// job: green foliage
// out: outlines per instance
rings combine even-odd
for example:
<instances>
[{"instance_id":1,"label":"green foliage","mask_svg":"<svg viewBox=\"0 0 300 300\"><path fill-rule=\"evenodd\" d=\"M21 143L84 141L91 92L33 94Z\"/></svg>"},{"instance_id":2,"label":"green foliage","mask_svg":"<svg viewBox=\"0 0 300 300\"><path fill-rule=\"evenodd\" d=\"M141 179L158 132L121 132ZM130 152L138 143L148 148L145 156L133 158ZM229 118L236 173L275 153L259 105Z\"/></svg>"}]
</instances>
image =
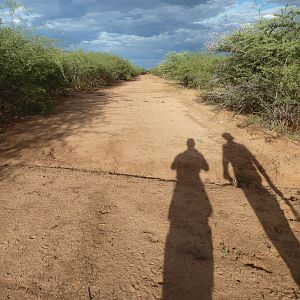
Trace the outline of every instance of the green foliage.
<instances>
[{"instance_id":1,"label":"green foliage","mask_svg":"<svg viewBox=\"0 0 300 300\"><path fill-rule=\"evenodd\" d=\"M188 52L180 52L182 53L170 52L166 57L164 61L153 69L151 71L155 74L163 77L167 79L175 80L181 84L187 87L196 88L208 88L212 86L214 81L214 75L217 64L224 60L224 57L208 54Z\"/></svg>"},{"instance_id":2,"label":"green foliage","mask_svg":"<svg viewBox=\"0 0 300 300\"><path fill-rule=\"evenodd\" d=\"M292 8L287 7L272 19L268 20L260 20L257 24L249 26L222 38L219 42L211 46L212 54L205 54L186 52L169 54L164 61L152 70L154 74L177 81L186 86L204 89L204 101L218 105L242 113L252 114L261 119L271 126L295 129L299 128L300 122L300 11ZM218 54L224 52L228 54L222 56Z\"/></svg>"},{"instance_id":3,"label":"green foliage","mask_svg":"<svg viewBox=\"0 0 300 300\"><path fill-rule=\"evenodd\" d=\"M54 97L58 94L65 93L70 90L89 90L93 89L122 80L127 80L145 71L144 70L131 64L127 61L117 56L104 53L97 53L78 51L65 51L57 47L55 42L45 37L41 37L31 36L20 30L4 27L0 17L0 121L6 118L23 114L28 114L47 113L51 110ZM0 7L0 14L9 14L11 21L11 26L14 27L14 19L15 11L21 6L14 0L5 0Z\"/></svg>"},{"instance_id":4,"label":"green foliage","mask_svg":"<svg viewBox=\"0 0 300 300\"><path fill-rule=\"evenodd\" d=\"M231 53L227 60L220 64L217 70L218 84L218 88L211 92L207 93L205 99L210 102L218 103L228 108L244 113L252 113L260 116L268 123L273 126L283 126L293 128L299 127L300 123L300 27L299 21L300 11L286 7L282 12L270 20L262 20L257 24L243 29L225 37L213 47L215 51L225 51Z\"/></svg>"},{"instance_id":5,"label":"green foliage","mask_svg":"<svg viewBox=\"0 0 300 300\"><path fill-rule=\"evenodd\" d=\"M39 40L25 38L21 33L8 28L0 28L0 114L2 117L12 114L19 114L23 112L39 112L44 113L50 108L50 97L56 92L62 89L65 85L64 78L58 61L56 57L58 50L46 46Z\"/></svg>"},{"instance_id":6,"label":"green foliage","mask_svg":"<svg viewBox=\"0 0 300 300\"><path fill-rule=\"evenodd\" d=\"M141 73L142 69L132 65L127 61L117 56L104 53L87 52L79 51L65 52L62 57L62 65L66 80L69 86L79 90L89 89L93 89L100 86L111 84L120 80L127 80Z\"/></svg>"},{"instance_id":7,"label":"green foliage","mask_svg":"<svg viewBox=\"0 0 300 300\"><path fill-rule=\"evenodd\" d=\"M0 27L0 119L14 115L27 114L46 113L51 110L53 97L58 94L66 92L71 89L82 90L93 89L122 80L127 80L141 73L141 69L132 65L127 61L117 56L103 53L87 53L80 51L74 51L70 52L57 48L54 42L42 37L30 37L22 32L9 28Z\"/></svg>"}]
</instances>

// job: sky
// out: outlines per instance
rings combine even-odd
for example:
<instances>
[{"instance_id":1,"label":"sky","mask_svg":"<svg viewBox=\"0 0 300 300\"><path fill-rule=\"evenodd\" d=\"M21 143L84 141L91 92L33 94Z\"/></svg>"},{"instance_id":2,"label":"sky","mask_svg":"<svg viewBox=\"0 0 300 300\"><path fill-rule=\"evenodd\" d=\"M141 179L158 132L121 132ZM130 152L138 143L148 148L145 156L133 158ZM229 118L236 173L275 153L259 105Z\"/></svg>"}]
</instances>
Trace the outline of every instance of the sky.
<instances>
[{"instance_id":1,"label":"sky","mask_svg":"<svg viewBox=\"0 0 300 300\"><path fill-rule=\"evenodd\" d=\"M33 29L38 33L63 41L64 46L71 49L82 49L88 51L103 51L119 55L142 67L149 68L160 62L169 51L182 51L186 50L199 51L205 50L206 46L223 34L233 31L243 26L257 21L260 17L269 18L288 3L300 6L300 0L285 1L281 0L50 0L20 0L21 7L17 9L15 16L16 23ZM8 17L3 14L2 19L8 23Z\"/></svg>"}]
</instances>

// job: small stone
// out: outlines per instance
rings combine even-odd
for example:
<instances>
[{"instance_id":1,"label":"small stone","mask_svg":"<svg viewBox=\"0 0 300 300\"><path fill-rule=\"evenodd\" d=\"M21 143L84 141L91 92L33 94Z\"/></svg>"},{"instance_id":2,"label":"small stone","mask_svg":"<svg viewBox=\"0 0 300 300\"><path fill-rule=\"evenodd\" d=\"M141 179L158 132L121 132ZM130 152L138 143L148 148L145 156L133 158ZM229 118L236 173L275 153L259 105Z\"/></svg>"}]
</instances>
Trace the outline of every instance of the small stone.
<instances>
[{"instance_id":1,"label":"small stone","mask_svg":"<svg viewBox=\"0 0 300 300\"><path fill-rule=\"evenodd\" d=\"M132 287L136 289L137 291L139 288L138 284L132 283Z\"/></svg>"},{"instance_id":2,"label":"small stone","mask_svg":"<svg viewBox=\"0 0 300 300\"><path fill-rule=\"evenodd\" d=\"M129 290L131 293L135 293L136 291L136 290L132 285L131 287L130 285Z\"/></svg>"},{"instance_id":3,"label":"small stone","mask_svg":"<svg viewBox=\"0 0 300 300\"><path fill-rule=\"evenodd\" d=\"M125 291L126 291L126 287L124 287L121 285L119 285L120 290Z\"/></svg>"}]
</instances>

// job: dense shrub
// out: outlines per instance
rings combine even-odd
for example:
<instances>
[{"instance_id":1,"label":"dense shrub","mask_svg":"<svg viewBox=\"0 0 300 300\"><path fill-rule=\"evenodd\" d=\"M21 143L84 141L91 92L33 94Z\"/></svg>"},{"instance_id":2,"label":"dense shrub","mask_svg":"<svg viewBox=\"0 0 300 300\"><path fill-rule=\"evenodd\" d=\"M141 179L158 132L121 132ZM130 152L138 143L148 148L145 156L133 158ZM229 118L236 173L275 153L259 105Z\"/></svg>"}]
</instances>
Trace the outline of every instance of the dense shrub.
<instances>
[{"instance_id":1,"label":"dense shrub","mask_svg":"<svg viewBox=\"0 0 300 300\"><path fill-rule=\"evenodd\" d=\"M57 48L54 43L45 38L28 36L20 31L9 28L0 27L0 119L13 116L14 115L44 113L48 112L51 107L53 98L56 94L65 92L70 89L77 89L79 90L96 88L122 80L126 80L139 74L142 70L132 65L127 61L117 56L104 53L88 53L80 51L76 51L70 52Z\"/></svg>"},{"instance_id":2,"label":"dense shrub","mask_svg":"<svg viewBox=\"0 0 300 300\"><path fill-rule=\"evenodd\" d=\"M152 73L165 78L175 80L179 83L187 87L196 88L206 88L210 87L214 84L215 70L218 63L224 60L224 57L208 54L189 52L182 52L180 53L172 52L168 54L163 62L154 68L152 69Z\"/></svg>"},{"instance_id":3,"label":"dense shrub","mask_svg":"<svg viewBox=\"0 0 300 300\"><path fill-rule=\"evenodd\" d=\"M139 74L143 71L142 69L132 65L127 61L117 56L105 53L98 53L78 51L74 51L72 52L65 52L62 57L62 65L65 76L69 86L78 89L92 89L107 84L111 84L120 80L127 80Z\"/></svg>"},{"instance_id":4,"label":"dense shrub","mask_svg":"<svg viewBox=\"0 0 300 300\"><path fill-rule=\"evenodd\" d=\"M0 111L2 117L14 113L18 114L22 112L44 112L49 109L50 101L50 95L63 88L65 84L64 78L57 58L57 50L51 47L46 47L41 39L32 40L26 39L22 34L11 29L5 28L0 28Z\"/></svg>"},{"instance_id":5,"label":"dense shrub","mask_svg":"<svg viewBox=\"0 0 300 300\"><path fill-rule=\"evenodd\" d=\"M261 20L256 24L242 29L226 36L211 47L211 55L187 52L169 54L164 61L152 70L153 73L169 79L173 79L186 86L199 88L203 89L204 101L218 105L241 113L254 114L271 126L280 126L298 129L300 125L300 26L299 22L300 14L299 10L286 7L281 13L268 20Z\"/></svg>"},{"instance_id":6,"label":"dense shrub","mask_svg":"<svg viewBox=\"0 0 300 300\"><path fill-rule=\"evenodd\" d=\"M213 47L215 51L225 51L231 53L227 60L220 64L217 71L217 75L219 83L219 88L212 92L208 93L205 99L211 102L218 103L228 108L245 113L252 113L263 117L269 124L277 126L280 125L292 127L299 127L300 123L300 29L299 18L300 14L299 10L285 8L281 14L270 20L262 20L257 24L236 32L225 37Z\"/></svg>"}]
</instances>

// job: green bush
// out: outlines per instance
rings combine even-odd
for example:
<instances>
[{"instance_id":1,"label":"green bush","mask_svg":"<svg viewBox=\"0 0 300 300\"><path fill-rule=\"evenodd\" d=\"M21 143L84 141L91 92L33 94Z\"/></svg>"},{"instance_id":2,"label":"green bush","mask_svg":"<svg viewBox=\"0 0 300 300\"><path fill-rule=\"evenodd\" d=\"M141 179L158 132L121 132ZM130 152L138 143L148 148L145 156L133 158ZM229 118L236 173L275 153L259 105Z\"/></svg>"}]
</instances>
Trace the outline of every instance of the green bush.
<instances>
[{"instance_id":1,"label":"green bush","mask_svg":"<svg viewBox=\"0 0 300 300\"><path fill-rule=\"evenodd\" d=\"M117 56L104 53L98 53L78 51L64 53L62 57L62 65L65 76L69 86L80 90L87 89L91 89L108 84L111 84L120 80L127 80L141 73L142 69L132 65L127 61Z\"/></svg>"},{"instance_id":2,"label":"green bush","mask_svg":"<svg viewBox=\"0 0 300 300\"><path fill-rule=\"evenodd\" d=\"M57 50L53 48L45 46L43 42L39 39L27 39L21 33L8 28L0 28L0 114L3 117L9 114L15 114L33 112L46 112L50 106L50 96L54 93L62 88L64 84L64 80L60 66L57 61L56 56Z\"/></svg>"},{"instance_id":3,"label":"green bush","mask_svg":"<svg viewBox=\"0 0 300 300\"><path fill-rule=\"evenodd\" d=\"M225 51L230 53L229 57L218 66L216 73L218 80L217 88L213 91L206 94L205 100L210 102L217 103L227 108L235 110L243 113L251 113L260 116L269 124L273 126L281 126L293 128L299 127L300 123L300 25L299 23L300 11L287 7L279 14L270 20L262 20L257 24L233 33L225 37L214 46L212 50L219 51Z\"/></svg>"},{"instance_id":4,"label":"green bush","mask_svg":"<svg viewBox=\"0 0 300 300\"><path fill-rule=\"evenodd\" d=\"M215 69L218 63L224 60L225 58L221 56L215 56L217 55L189 52L182 52L180 53L172 52L168 54L163 62L151 70L152 73L163 77L167 79L175 80L179 83L187 87L196 88L207 88L211 87L214 83L215 79Z\"/></svg>"},{"instance_id":5,"label":"green bush","mask_svg":"<svg viewBox=\"0 0 300 300\"><path fill-rule=\"evenodd\" d=\"M132 65L127 61L117 56L104 53L88 53L80 51L65 51L56 47L54 42L46 38L29 36L21 31L8 28L0 27L0 119L26 114L48 113L51 110L53 99L57 94L64 93L71 89L82 90L88 90L93 89L122 80L127 80L141 73L144 70Z\"/></svg>"},{"instance_id":6,"label":"green bush","mask_svg":"<svg viewBox=\"0 0 300 300\"><path fill-rule=\"evenodd\" d=\"M272 127L277 126L293 129L299 129L300 123L300 11L292 8L286 7L281 13L269 20L261 20L256 24L227 35L211 47L211 54L203 54L190 52L170 53L163 62L154 68L151 72L165 78L174 80L188 87L201 88L204 101L216 104L222 107L243 113L255 115Z\"/></svg>"}]
</instances>

